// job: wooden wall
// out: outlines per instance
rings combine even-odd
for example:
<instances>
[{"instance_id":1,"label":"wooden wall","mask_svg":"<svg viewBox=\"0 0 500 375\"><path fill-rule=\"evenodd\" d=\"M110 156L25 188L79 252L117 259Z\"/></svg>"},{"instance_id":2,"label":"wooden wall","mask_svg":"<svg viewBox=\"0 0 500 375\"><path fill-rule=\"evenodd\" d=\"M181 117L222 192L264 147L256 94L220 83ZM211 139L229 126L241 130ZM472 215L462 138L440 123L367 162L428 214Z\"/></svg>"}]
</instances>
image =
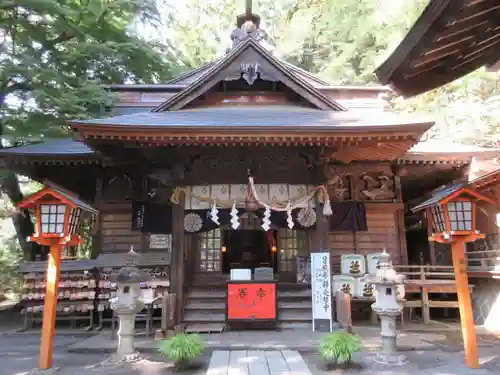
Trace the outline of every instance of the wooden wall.
<instances>
[{"instance_id":1,"label":"wooden wall","mask_svg":"<svg viewBox=\"0 0 500 375\"><path fill-rule=\"evenodd\" d=\"M392 260L394 264L404 264L406 261L406 249L404 237L404 228L400 229L399 214L400 204L379 204L375 203L371 204L367 203L367 222L368 230L363 232L329 232L330 244L330 253L335 272L340 264L340 258L342 254L356 253L365 255L369 253L380 252L385 248L391 255Z\"/></svg>"},{"instance_id":2,"label":"wooden wall","mask_svg":"<svg viewBox=\"0 0 500 375\"><path fill-rule=\"evenodd\" d=\"M100 248L100 253L112 253L127 252L133 244L135 250L141 250L142 233L131 230L132 216L132 205L130 201L126 203L107 203L102 205L100 219L100 231L101 235Z\"/></svg>"}]
</instances>

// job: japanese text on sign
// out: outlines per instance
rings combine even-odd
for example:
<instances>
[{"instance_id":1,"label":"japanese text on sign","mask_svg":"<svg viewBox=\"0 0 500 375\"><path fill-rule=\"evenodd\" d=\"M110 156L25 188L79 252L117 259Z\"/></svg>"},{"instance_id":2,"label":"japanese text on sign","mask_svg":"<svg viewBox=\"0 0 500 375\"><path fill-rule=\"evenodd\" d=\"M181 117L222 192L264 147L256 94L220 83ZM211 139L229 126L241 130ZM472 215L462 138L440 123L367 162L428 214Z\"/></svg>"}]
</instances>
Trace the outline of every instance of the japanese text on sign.
<instances>
[{"instance_id":1,"label":"japanese text on sign","mask_svg":"<svg viewBox=\"0 0 500 375\"><path fill-rule=\"evenodd\" d=\"M325 319L332 320L331 291L331 277L329 253L312 253L311 265L312 289L313 319Z\"/></svg>"},{"instance_id":2,"label":"japanese text on sign","mask_svg":"<svg viewBox=\"0 0 500 375\"><path fill-rule=\"evenodd\" d=\"M227 316L228 320L267 320L276 319L276 291L275 284L242 284L230 283L228 285Z\"/></svg>"}]
</instances>

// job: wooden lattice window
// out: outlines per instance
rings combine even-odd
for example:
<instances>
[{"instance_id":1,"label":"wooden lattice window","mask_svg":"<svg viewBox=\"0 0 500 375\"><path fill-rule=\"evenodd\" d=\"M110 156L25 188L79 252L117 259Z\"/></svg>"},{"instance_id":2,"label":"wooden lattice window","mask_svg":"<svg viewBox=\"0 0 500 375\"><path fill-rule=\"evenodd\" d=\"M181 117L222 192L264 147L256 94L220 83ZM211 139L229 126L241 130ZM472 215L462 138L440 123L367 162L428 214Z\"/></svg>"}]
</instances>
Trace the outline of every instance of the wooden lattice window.
<instances>
[{"instance_id":1,"label":"wooden lattice window","mask_svg":"<svg viewBox=\"0 0 500 375\"><path fill-rule=\"evenodd\" d=\"M208 232L200 233L200 255L199 270L203 272L216 272L220 271L221 265L221 259L220 255L221 249L221 230L218 228Z\"/></svg>"},{"instance_id":2,"label":"wooden lattice window","mask_svg":"<svg viewBox=\"0 0 500 375\"><path fill-rule=\"evenodd\" d=\"M298 255L299 243L297 232L293 230L287 229L279 229L279 272L293 272L295 266L296 256Z\"/></svg>"}]
</instances>

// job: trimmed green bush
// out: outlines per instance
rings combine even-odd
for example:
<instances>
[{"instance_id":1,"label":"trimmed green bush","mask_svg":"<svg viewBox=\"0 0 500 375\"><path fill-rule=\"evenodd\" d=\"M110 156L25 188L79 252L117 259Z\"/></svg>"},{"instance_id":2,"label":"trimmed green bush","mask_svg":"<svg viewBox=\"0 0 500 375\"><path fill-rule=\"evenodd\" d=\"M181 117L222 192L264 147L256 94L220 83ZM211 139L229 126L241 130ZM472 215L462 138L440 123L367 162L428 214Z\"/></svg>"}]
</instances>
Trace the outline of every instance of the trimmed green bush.
<instances>
[{"instance_id":1,"label":"trimmed green bush","mask_svg":"<svg viewBox=\"0 0 500 375\"><path fill-rule=\"evenodd\" d=\"M318 354L326 360L334 361L337 364L349 364L352 360L353 354L360 351L362 347L362 343L360 338L350 333L343 331L340 331L328 334L322 342L320 342L318 349Z\"/></svg>"},{"instance_id":2,"label":"trimmed green bush","mask_svg":"<svg viewBox=\"0 0 500 375\"><path fill-rule=\"evenodd\" d=\"M179 333L172 337L161 341L159 349L159 353L163 356L168 358L173 361L175 365L181 365L201 356L204 350L204 344L202 338L197 334L191 334Z\"/></svg>"}]
</instances>

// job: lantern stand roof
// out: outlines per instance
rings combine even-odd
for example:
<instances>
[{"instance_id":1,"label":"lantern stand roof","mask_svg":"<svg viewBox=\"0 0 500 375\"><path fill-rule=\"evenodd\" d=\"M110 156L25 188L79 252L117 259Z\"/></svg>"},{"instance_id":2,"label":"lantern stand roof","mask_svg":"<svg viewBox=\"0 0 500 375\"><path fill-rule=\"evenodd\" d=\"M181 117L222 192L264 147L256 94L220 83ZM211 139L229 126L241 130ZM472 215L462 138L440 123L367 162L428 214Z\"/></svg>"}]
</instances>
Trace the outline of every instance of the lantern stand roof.
<instances>
[{"instance_id":1,"label":"lantern stand roof","mask_svg":"<svg viewBox=\"0 0 500 375\"><path fill-rule=\"evenodd\" d=\"M27 209L34 208L40 200L44 200L45 197L50 196L59 200L63 203L72 208L79 208L92 214L98 214L99 212L89 204L83 201L72 193L56 185L49 182L44 182L45 187L39 191L33 194L18 204L18 208Z\"/></svg>"},{"instance_id":2,"label":"lantern stand roof","mask_svg":"<svg viewBox=\"0 0 500 375\"><path fill-rule=\"evenodd\" d=\"M495 202L491 199L486 196L466 187L462 184L456 184L449 186L445 187L434 192L430 198L411 209L414 212L420 211L432 206L439 204L444 204L451 200L458 197L462 195L466 195L470 197L474 201L479 200L483 200L491 204L495 204Z\"/></svg>"}]
</instances>

